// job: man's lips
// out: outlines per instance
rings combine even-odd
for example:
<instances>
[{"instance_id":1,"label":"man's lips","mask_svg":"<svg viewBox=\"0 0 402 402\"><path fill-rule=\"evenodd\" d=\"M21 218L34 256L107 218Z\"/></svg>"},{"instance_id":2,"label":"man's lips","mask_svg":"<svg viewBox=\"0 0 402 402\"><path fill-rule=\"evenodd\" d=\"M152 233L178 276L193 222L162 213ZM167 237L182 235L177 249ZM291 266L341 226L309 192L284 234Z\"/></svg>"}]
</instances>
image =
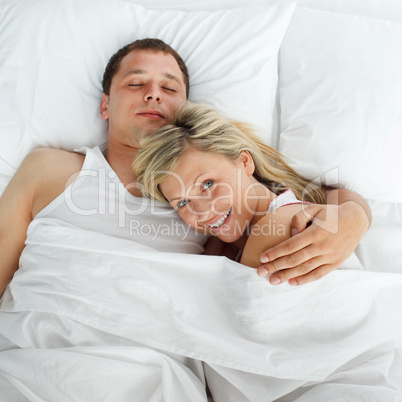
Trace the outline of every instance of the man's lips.
<instances>
[{"instance_id":1,"label":"man's lips","mask_svg":"<svg viewBox=\"0 0 402 402\"><path fill-rule=\"evenodd\" d=\"M138 112L137 111L137 115L138 115L151 119L156 120L160 120L164 118L162 114L158 110L150 109L146 109Z\"/></svg>"}]
</instances>

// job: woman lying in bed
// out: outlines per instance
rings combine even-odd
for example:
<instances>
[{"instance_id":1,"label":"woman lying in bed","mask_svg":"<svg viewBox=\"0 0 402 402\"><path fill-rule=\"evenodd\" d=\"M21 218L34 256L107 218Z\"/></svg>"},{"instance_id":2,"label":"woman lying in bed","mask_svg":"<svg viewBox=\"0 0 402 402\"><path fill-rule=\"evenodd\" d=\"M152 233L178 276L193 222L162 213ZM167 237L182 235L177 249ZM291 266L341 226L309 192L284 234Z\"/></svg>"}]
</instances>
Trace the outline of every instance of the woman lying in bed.
<instances>
[{"instance_id":1,"label":"woman lying in bed","mask_svg":"<svg viewBox=\"0 0 402 402\"><path fill-rule=\"evenodd\" d=\"M173 124L163 127L154 134L143 139L140 150L133 165L134 172L146 195L171 204L186 224L201 232L217 237L227 243L233 243L242 251L240 262L246 265L257 268L261 265L258 257L265 250L289 238L292 215L302 210L305 203L325 204L326 200L325 190L303 178L290 168L278 152L266 145L243 124L228 121L208 106L187 102L178 114ZM267 275L262 268L258 274ZM281 281L277 279L270 283L277 284ZM290 284L298 284L291 279Z\"/></svg>"}]
</instances>

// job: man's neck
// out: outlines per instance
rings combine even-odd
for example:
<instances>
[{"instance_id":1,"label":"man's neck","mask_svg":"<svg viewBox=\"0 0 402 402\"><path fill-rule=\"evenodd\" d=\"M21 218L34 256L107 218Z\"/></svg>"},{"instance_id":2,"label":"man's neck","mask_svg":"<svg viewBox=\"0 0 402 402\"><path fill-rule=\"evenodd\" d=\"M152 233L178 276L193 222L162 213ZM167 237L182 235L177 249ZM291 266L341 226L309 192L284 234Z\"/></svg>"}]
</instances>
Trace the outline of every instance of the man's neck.
<instances>
[{"instance_id":1,"label":"man's neck","mask_svg":"<svg viewBox=\"0 0 402 402\"><path fill-rule=\"evenodd\" d=\"M137 178L132 171L131 167L134 160L138 152L138 148L122 145L115 146L117 145L108 142L106 152L106 159L119 178L127 190L129 192L133 195L138 197L142 196L137 184Z\"/></svg>"}]
</instances>

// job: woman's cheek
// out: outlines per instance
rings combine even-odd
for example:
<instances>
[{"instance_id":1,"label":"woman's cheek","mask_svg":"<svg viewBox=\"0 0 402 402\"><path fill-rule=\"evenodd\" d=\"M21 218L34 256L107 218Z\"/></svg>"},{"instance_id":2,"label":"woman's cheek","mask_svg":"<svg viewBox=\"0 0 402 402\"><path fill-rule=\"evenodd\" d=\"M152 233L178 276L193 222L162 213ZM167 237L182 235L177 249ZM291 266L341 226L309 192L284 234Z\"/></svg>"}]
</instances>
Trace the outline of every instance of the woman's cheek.
<instances>
[{"instance_id":1,"label":"woman's cheek","mask_svg":"<svg viewBox=\"0 0 402 402\"><path fill-rule=\"evenodd\" d=\"M197 228L196 218L194 216L191 212L187 211L184 212L180 213L179 214L179 215L186 225L187 225L195 229Z\"/></svg>"},{"instance_id":2,"label":"woman's cheek","mask_svg":"<svg viewBox=\"0 0 402 402\"><path fill-rule=\"evenodd\" d=\"M223 185L225 186L221 186L214 191L212 195L212 200L213 209L219 212L221 211L222 207L226 208L227 205L231 205L233 203L234 197L234 189L228 184Z\"/></svg>"}]
</instances>

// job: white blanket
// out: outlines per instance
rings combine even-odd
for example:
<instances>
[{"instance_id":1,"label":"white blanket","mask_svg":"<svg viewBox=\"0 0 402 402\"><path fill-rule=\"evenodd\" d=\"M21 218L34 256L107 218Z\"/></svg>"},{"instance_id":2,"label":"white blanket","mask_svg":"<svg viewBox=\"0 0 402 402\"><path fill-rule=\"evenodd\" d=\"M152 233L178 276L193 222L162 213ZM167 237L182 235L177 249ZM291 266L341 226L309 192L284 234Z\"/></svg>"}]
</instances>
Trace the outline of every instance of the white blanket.
<instances>
[{"instance_id":1,"label":"white blanket","mask_svg":"<svg viewBox=\"0 0 402 402\"><path fill-rule=\"evenodd\" d=\"M265 278L259 278L254 270L220 257L200 256L156 252L128 241L82 230L56 220L43 218L31 222L19 270L3 295L0 314L0 401L24 401L23 395L32 401L207 401L201 361L215 401L334 401L339 400L402 401L402 275L338 270L319 281L299 287L284 284L273 288Z\"/></svg>"}]
</instances>

